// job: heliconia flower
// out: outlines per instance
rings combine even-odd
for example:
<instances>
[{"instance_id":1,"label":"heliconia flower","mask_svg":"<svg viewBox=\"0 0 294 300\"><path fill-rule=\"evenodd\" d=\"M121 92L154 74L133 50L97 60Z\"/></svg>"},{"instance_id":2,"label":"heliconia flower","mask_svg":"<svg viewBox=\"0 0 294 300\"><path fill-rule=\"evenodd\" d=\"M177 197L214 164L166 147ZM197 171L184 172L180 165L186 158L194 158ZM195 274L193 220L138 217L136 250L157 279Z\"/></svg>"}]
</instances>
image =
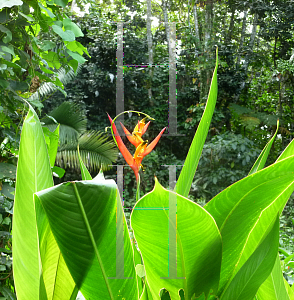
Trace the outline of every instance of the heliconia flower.
<instances>
[{"instance_id":1,"label":"heliconia flower","mask_svg":"<svg viewBox=\"0 0 294 300\"><path fill-rule=\"evenodd\" d=\"M137 134L141 137L146 131L150 123L150 120L146 125L145 123L146 117L144 118L140 121L138 121L138 123L135 127L133 131L133 134Z\"/></svg>"},{"instance_id":2,"label":"heliconia flower","mask_svg":"<svg viewBox=\"0 0 294 300\"><path fill-rule=\"evenodd\" d=\"M146 131L150 123L150 120L146 125L145 123L145 119L147 118L145 118L140 121L138 121L138 123L135 127L131 135L127 129L126 129L122 123L120 123L129 141L137 148L143 141L142 136Z\"/></svg>"},{"instance_id":3,"label":"heliconia flower","mask_svg":"<svg viewBox=\"0 0 294 300\"><path fill-rule=\"evenodd\" d=\"M116 126L110 116L108 115L112 128L118 147L124 158L130 167L131 167L135 174L136 180L138 180L139 176L139 172L143 158L151 152L154 148L158 142L166 128L163 128L156 138L148 145L148 142L146 141L141 142L136 148L136 150L134 156L134 158L131 154L123 142L117 130Z\"/></svg>"}]
</instances>

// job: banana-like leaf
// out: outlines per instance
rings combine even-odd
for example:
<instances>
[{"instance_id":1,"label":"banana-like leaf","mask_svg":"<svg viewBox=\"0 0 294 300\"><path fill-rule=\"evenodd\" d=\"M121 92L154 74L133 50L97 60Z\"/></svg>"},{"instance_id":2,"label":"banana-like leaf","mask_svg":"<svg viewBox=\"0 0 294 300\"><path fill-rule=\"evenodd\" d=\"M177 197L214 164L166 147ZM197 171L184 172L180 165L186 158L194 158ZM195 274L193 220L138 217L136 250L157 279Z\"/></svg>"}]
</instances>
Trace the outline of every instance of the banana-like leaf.
<instances>
[{"instance_id":1,"label":"banana-like leaf","mask_svg":"<svg viewBox=\"0 0 294 300\"><path fill-rule=\"evenodd\" d=\"M21 137L18 163L17 170L13 225L13 266L14 278L17 296L19 300L44 299L55 299L63 300L69 298L75 285L71 278L64 275L62 283L68 287L71 284L72 289L69 294L63 293L61 298L56 297L51 292L55 287L56 278L59 276L59 271L65 266L62 262L48 268L45 261L50 256L54 255L60 257L60 252L55 241L50 239L50 231L46 224L46 219L43 220L44 228L48 228L44 232L44 241L48 238L49 244L45 248L39 243L36 220L35 208L33 200L34 193L49 187L53 186L53 182L49 159L45 141L41 125L35 112L31 106L24 122ZM41 259L44 264L44 266L41 265Z\"/></svg>"},{"instance_id":2,"label":"banana-like leaf","mask_svg":"<svg viewBox=\"0 0 294 300\"><path fill-rule=\"evenodd\" d=\"M68 182L36 193L35 200L40 201L46 213L51 228L69 270L78 288L86 299L138 299L139 295L133 258L133 251L116 184L113 180L100 181L90 180L78 182ZM123 228L123 236L116 238L116 232L121 232L119 227ZM122 222L117 222L118 214L123 215ZM122 242L117 248L117 240Z\"/></svg>"},{"instance_id":3,"label":"banana-like leaf","mask_svg":"<svg viewBox=\"0 0 294 300\"><path fill-rule=\"evenodd\" d=\"M178 180L175 187L174 191L183 196L186 197L188 196L191 186L198 164L203 148L205 141L209 128L214 110L217 98L217 78L218 56L218 50L216 50L216 64L212 79L209 93L205 109L198 127L189 150L183 167Z\"/></svg>"},{"instance_id":4,"label":"banana-like leaf","mask_svg":"<svg viewBox=\"0 0 294 300\"><path fill-rule=\"evenodd\" d=\"M284 282L284 278L282 273L280 261L278 253L276 255L276 259L275 264L271 273L268 277L260 287L255 297L259 300L281 300L279 299L287 300L291 300L291 299L288 294L287 289Z\"/></svg>"},{"instance_id":5,"label":"banana-like leaf","mask_svg":"<svg viewBox=\"0 0 294 300\"><path fill-rule=\"evenodd\" d=\"M273 269L271 273L265 281L260 287L256 295L256 299L261 300L277 300L281 299L290 300L289 295L285 286L278 253L277 254L276 262ZM263 168L269 153L270 149L277 134L279 126L279 121L277 124L277 129L274 135L265 147L257 160L254 165L249 174L253 174ZM277 162L290 156L294 154L294 145L293 140L283 152L277 160Z\"/></svg>"},{"instance_id":6,"label":"banana-like leaf","mask_svg":"<svg viewBox=\"0 0 294 300\"><path fill-rule=\"evenodd\" d=\"M286 287L287 292L290 299L290 300L294 300L294 286L293 283L291 288L288 282L287 282L285 278L284 279L284 283Z\"/></svg>"},{"instance_id":7,"label":"banana-like leaf","mask_svg":"<svg viewBox=\"0 0 294 300\"><path fill-rule=\"evenodd\" d=\"M281 154L278 158L276 162L277 162L293 155L294 155L294 139L292 139L292 140Z\"/></svg>"},{"instance_id":8,"label":"banana-like leaf","mask_svg":"<svg viewBox=\"0 0 294 300\"><path fill-rule=\"evenodd\" d=\"M207 296L211 288L216 294L219 278L222 244L220 234L214 220L209 213L200 206L176 193L166 190L160 185L156 179L155 187L152 191L141 198L135 206L131 215L131 226L134 231L134 235L139 247L142 257L146 272L147 285L149 286L153 299L160 299L160 290L164 288L168 290L172 300L176 299L180 299L179 290L184 289L185 299L190 299L194 293L197 297L204 292Z\"/></svg>"},{"instance_id":9,"label":"banana-like leaf","mask_svg":"<svg viewBox=\"0 0 294 300\"><path fill-rule=\"evenodd\" d=\"M50 299L59 300L75 300L78 292L78 290L72 278L66 265L62 255L56 243L55 239L51 230L45 213L39 201L36 201L35 204L39 240L40 254L42 263L43 275L48 300Z\"/></svg>"},{"instance_id":10,"label":"banana-like leaf","mask_svg":"<svg viewBox=\"0 0 294 300\"><path fill-rule=\"evenodd\" d=\"M276 131L274 135L269 141L266 145L256 161L253 166L248 175L250 175L262 169L264 169L263 168L265 164L271 148L278 131L279 127L279 120L277 123L277 127Z\"/></svg>"},{"instance_id":11,"label":"banana-like leaf","mask_svg":"<svg viewBox=\"0 0 294 300\"><path fill-rule=\"evenodd\" d=\"M236 300L253 299L257 291L262 283L264 282L271 272L275 263L276 259L276 255L278 251L279 241L279 217L277 216L275 221L270 230L266 235L264 239L256 249L253 253L243 265L237 273L221 295L220 300ZM280 298L283 299L287 298Z\"/></svg>"},{"instance_id":12,"label":"banana-like leaf","mask_svg":"<svg viewBox=\"0 0 294 300\"><path fill-rule=\"evenodd\" d=\"M221 232L223 243L223 254L221 275L219 293L221 293L227 284L255 250L259 243L264 233L268 228L278 213L281 213L289 197L292 193L294 189L294 180L293 176L294 162L294 156L292 156L247 177L231 186L216 196L210 201L204 207L214 218Z\"/></svg>"},{"instance_id":13,"label":"banana-like leaf","mask_svg":"<svg viewBox=\"0 0 294 300\"><path fill-rule=\"evenodd\" d=\"M13 271L17 296L19 300L34 299L39 299L40 284L41 266L39 255L38 238L34 205L33 200L33 194L40 190L53 186L53 182L48 154L47 151L42 129L37 116L31 107L24 121L21 136L19 155L17 169L13 224Z\"/></svg>"}]
</instances>

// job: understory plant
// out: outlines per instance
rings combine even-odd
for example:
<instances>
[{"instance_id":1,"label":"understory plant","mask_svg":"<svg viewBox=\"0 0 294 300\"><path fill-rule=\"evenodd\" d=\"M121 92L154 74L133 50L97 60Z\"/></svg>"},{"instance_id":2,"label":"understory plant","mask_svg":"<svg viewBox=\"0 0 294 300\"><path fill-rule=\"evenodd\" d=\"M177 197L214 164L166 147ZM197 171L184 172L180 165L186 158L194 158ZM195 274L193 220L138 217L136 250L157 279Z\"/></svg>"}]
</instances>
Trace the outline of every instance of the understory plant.
<instances>
[{"instance_id":1,"label":"understory plant","mask_svg":"<svg viewBox=\"0 0 294 300\"><path fill-rule=\"evenodd\" d=\"M137 199L130 218L131 230L127 225L122 202L116 183L112 180L105 180L100 173L93 180L80 157L80 163L83 181L66 182L53 187L49 156L57 151L46 145L38 117L31 107L24 122L21 137L17 171L13 227L13 268L17 298L21 300L53 299L58 300L75 299L79 290L86 299L96 300L117 299L133 300L170 299L198 299L243 300L294 299L294 291L283 278L278 252L279 240L279 217L294 188L294 142L290 143L275 163L263 169L275 136L268 143L253 166L248 176L230 186L218 194L203 207L189 200L188 196L209 128L217 97L217 69L218 61L216 57L216 64L205 109L174 190L165 189L157 178L152 191L140 197L139 192L139 171L143 157L153 149L154 144L149 144L142 137L146 124L138 124L131 136L136 140L134 157L114 133L117 143L136 175L138 184ZM112 130L116 125L111 120Z\"/></svg>"}]
</instances>

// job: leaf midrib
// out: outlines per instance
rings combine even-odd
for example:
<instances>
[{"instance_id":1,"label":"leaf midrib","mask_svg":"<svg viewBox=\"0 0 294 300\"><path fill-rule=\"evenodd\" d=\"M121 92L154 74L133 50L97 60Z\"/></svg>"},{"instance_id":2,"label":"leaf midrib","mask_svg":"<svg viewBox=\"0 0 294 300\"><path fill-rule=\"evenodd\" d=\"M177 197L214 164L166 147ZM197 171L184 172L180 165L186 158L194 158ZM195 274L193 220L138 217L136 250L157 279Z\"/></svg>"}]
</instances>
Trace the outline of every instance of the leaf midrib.
<instances>
[{"instance_id":1,"label":"leaf midrib","mask_svg":"<svg viewBox=\"0 0 294 300\"><path fill-rule=\"evenodd\" d=\"M95 254L98 260L101 270L107 289L111 300L114 300L109 281L105 271L103 263L93 235L90 224L89 223L82 201L77 188L75 182L72 182L74 190L83 218L89 235L92 245L94 249Z\"/></svg>"}]
</instances>

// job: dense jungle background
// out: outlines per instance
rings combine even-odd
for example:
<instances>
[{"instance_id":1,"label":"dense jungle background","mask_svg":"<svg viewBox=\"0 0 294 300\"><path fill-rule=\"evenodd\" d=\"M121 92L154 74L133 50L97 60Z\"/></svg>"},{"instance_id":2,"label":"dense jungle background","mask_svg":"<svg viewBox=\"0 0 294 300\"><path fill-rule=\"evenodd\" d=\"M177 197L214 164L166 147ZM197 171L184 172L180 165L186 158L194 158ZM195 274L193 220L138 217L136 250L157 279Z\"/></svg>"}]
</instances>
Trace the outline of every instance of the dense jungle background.
<instances>
[{"instance_id":1,"label":"dense jungle background","mask_svg":"<svg viewBox=\"0 0 294 300\"><path fill-rule=\"evenodd\" d=\"M117 178L117 165L124 165L125 161L116 149L109 130L105 134L105 127L110 126L106 112L114 118L116 114L117 34L119 22L123 22L123 60L124 68L124 109L144 112L155 118L146 134L147 140L152 140L162 128L169 125L169 57L170 25L176 22L177 114L177 135L164 135L153 152L144 159L141 173L142 191L147 192L153 188L155 175L165 181L160 184L169 187L169 170L167 165L182 165L204 109L215 61L216 46L219 52L218 89L217 107L194 181L191 200L204 204L226 187L246 176L263 148L276 131L279 119L278 132L267 163L272 164L292 138L294 131L294 0L271 0L245 1L231 0L183 1L179 0L115 1L81 0L69 2L65 0L8 0L0 3L0 217L0 285L1 299L15 299L13 282L11 248L11 228L16 168L22 121L28 108L22 99L26 99L37 111L44 125L44 133L47 140L54 138L55 120L60 124L60 144L54 171L56 183L80 178L76 148L78 142L82 153L93 176L102 168L107 178ZM291 285L294 280L293 219L293 200L291 197L281 219L280 254L284 264L284 276ZM131 168L124 167L123 193L126 212L130 213L135 200L135 178ZM135 113L125 114L124 124L130 131L139 119Z\"/></svg>"}]
</instances>

